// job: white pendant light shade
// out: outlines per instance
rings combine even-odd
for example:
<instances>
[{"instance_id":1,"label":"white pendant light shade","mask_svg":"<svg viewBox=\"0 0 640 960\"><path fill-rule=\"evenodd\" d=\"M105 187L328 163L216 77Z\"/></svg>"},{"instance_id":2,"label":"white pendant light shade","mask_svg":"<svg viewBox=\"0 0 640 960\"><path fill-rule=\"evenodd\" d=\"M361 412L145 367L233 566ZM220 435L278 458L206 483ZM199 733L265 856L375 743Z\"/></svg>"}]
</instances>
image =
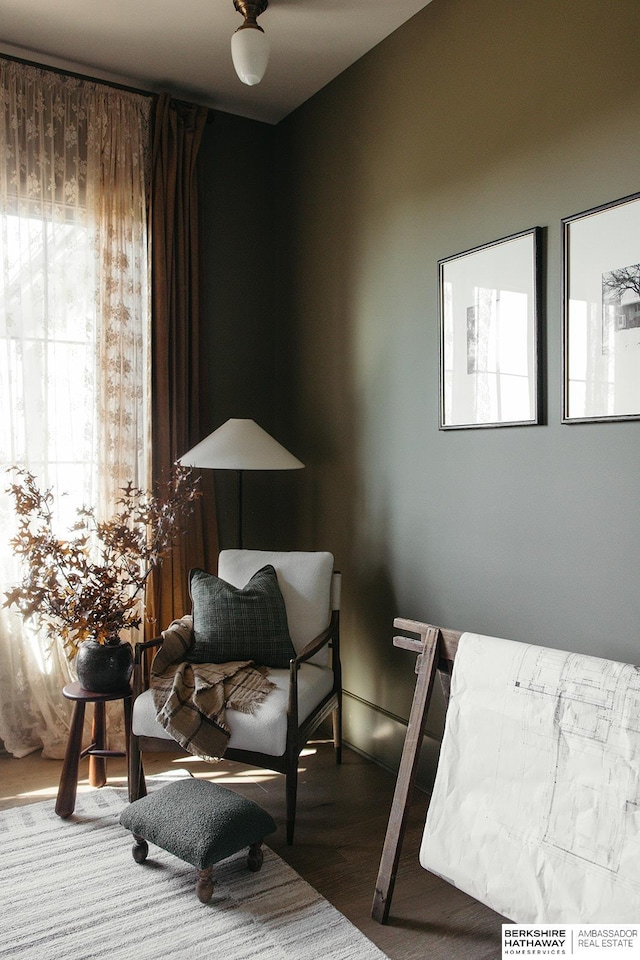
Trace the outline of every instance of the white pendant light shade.
<instances>
[{"instance_id":1,"label":"white pendant light shade","mask_svg":"<svg viewBox=\"0 0 640 960\"><path fill-rule=\"evenodd\" d=\"M232 35L231 44L232 59L237 74L241 81L248 85L254 85L260 82L264 75L268 64L270 48L269 41L262 29L258 26L244 24Z\"/></svg>"}]
</instances>

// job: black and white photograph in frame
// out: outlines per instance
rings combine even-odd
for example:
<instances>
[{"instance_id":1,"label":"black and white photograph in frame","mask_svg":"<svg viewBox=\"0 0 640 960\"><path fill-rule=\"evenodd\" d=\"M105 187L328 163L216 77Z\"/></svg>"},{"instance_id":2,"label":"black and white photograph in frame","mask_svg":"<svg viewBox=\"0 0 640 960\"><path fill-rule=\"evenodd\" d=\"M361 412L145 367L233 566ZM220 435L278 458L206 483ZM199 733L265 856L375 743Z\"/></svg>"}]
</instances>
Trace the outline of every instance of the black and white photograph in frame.
<instances>
[{"instance_id":1,"label":"black and white photograph in frame","mask_svg":"<svg viewBox=\"0 0 640 960\"><path fill-rule=\"evenodd\" d=\"M634 419L640 418L640 194L636 194L561 220L563 231L564 396L563 423Z\"/></svg>"},{"instance_id":2,"label":"black and white photograph in frame","mask_svg":"<svg viewBox=\"0 0 640 960\"><path fill-rule=\"evenodd\" d=\"M542 228L536 227L438 261L439 283L440 364L440 429L456 429L536 424L540 422L539 350L541 297L540 293L541 273L540 251Z\"/></svg>"}]
</instances>

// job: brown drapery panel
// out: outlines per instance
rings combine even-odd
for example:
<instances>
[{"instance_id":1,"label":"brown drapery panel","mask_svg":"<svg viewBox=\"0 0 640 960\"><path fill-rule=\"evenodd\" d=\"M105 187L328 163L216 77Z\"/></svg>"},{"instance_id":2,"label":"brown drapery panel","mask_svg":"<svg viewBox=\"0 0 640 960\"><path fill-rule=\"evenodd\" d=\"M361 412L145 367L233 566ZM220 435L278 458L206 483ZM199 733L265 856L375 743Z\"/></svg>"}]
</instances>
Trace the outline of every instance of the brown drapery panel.
<instances>
[{"instance_id":1,"label":"brown drapery panel","mask_svg":"<svg viewBox=\"0 0 640 960\"><path fill-rule=\"evenodd\" d=\"M199 431L199 335L200 331L199 228L196 160L208 114L207 108L177 102L165 93L157 101L154 118L150 206L152 286L152 468L154 481L158 481L174 462L201 438ZM152 620L150 633L156 633L189 610L188 570L196 565L210 570L217 559L217 534L212 496L212 480L205 477L209 489L198 504L187 534L178 541L171 555L154 574L147 596L147 611Z\"/></svg>"}]
</instances>

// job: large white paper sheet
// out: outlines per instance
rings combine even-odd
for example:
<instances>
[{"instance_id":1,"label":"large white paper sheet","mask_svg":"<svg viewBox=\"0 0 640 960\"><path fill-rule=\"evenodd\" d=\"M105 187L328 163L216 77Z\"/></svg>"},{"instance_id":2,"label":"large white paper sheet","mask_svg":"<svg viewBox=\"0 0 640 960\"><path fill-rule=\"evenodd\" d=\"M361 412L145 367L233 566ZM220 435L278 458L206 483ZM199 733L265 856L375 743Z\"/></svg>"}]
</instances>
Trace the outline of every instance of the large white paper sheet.
<instances>
[{"instance_id":1,"label":"large white paper sheet","mask_svg":"<svg viewBox=\"0 0 640 960\"><path fill-rule=\"evenodd\" d=\"M463 634L454 665L451 694L435 786L426 821L420 855L420 864L510 919L522 923L640 923L640 672L636 666L474 634Z\"/></svg>"}]
</instances>

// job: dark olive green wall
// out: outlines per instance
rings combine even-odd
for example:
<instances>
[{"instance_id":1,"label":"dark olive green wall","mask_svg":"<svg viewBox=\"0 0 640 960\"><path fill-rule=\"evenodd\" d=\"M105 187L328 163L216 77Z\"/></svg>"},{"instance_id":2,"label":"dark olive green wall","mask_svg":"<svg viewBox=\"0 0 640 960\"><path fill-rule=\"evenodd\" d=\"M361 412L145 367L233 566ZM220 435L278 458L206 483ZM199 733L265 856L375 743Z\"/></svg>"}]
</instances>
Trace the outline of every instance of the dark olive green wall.
<instances>
[{"instance_id":1,"label":"dark olive green wall","mask_svg":"<svg viewBox=\"0 0 640 960\"><path fill-rule=\"evenodd\" d=\"M269 432L278 436L278 385L274 376L277 344L277 239L281 232L274 197L274 127L226 114L216 114L205 130L198 163L201 217L203 294L202 299L201 430L203 438L230 418L252 418ZM246 473L244 479L244 534L246 547L290 546L292 535L291 504L276 497L283 485L280 475ZM215 479L220 547L236 546L236 477L234 472L215 471Z\"/></svg>"},{"instance_id":2,"label":"dark olive green wall","mask_svg":"<svg viewBox=\"0 0 640 960\"><path fill-rule=\"evenodd\" d=\"M301 475L296 545L333 550L344 573L343 627L346 734L355 745L393 767L397 762L413 686L413 657L391 647L393 616L402 616L640 663L640 422L561 426L560 218L640 190L640 5L634 0L435 0L424 10L276 128L277 175L280 179L279 217L287 228L278 238L278 422L308 468ZM437 259L536 225L546 228L546 384L548 424L536 427L450 432L438 431Z\"/></svg>"}]
</instances>

